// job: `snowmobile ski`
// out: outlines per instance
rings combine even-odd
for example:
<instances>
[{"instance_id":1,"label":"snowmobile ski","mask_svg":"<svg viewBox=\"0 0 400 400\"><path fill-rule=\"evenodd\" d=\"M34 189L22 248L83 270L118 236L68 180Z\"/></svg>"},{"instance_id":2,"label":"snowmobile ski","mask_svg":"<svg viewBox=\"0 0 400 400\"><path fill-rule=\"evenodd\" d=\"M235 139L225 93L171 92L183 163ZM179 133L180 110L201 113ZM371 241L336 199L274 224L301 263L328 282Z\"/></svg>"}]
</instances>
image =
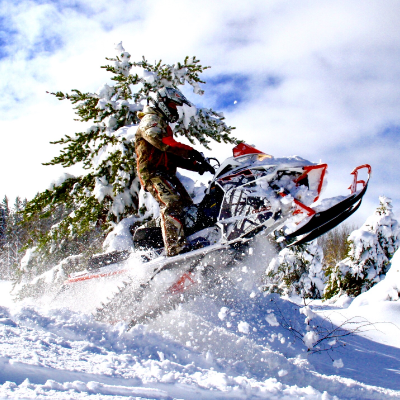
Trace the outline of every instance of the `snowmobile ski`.
<instances>
[{"instance_id":1,"label":"snowmobile ski","mask_svg":"<svg viewBox=\"0 0 400 400\"><path fill-rule=\"evenodd\" d=\"M313 214L308 222L300 228L292 233L285 236L285 240L290 243L290 246L303 244L311 241L317 238L323 234L334 228L354 213L361 206L362 199L366 192L368 186L371 169L370 165L364 165L357 168L351 173L355 175L353 184L350 187L353 193L343 200L326 210ZM368 178L366 182L357 180L357 172L363 168L368 168ZM361 183L364 187L362 189L356 192L357 184ZM300 238L295 241L292 240L296 238Z\"/></svg>"}]
</instances>

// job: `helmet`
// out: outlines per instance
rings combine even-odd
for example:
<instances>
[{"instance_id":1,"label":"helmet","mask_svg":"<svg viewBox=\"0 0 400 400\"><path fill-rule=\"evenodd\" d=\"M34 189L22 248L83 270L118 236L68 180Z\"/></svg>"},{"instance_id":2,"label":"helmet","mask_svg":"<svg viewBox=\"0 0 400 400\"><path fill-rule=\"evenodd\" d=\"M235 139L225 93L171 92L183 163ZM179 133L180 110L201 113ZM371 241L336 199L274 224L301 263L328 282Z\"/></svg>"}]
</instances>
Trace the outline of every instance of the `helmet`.
<instances>
[{"instance_id":1,"label":"helmet","mask_svg":"<svg viewBox=\"0 0 400 400\"><path fill-rule=\"evenodd\" d=\"M174 88L170 87L165 87L157 90L157 99L155 103L156 105L164 115L168 121L172 123L178 121L179 115L176 106L182 106L184 103L191 107L191 104L182 93L178 90Z\"/></svg>"}]
</instances>

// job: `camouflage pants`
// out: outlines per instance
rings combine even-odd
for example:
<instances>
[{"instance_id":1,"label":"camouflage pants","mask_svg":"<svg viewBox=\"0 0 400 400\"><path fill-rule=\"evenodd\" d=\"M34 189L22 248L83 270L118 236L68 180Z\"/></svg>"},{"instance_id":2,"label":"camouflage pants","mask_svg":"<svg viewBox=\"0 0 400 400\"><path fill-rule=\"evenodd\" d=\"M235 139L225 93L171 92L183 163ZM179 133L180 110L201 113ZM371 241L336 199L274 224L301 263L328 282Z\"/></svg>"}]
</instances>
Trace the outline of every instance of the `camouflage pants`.
<instances>
[{"instance_id":1,"label":"camouflage pants","mask_svg":"<svg viewBox=\"0 0 400 400\"><path fill-rule=\"evenodd\" d=\"M184 247L187 243L185 235L183 218L184 208L192 204L192 200L184 187L177 177L173 175L151 176L146 183L145 188L156 200L160 204L161 223L162 233L167 256L173 256L178 254Z\"/></svg>"}]
</instances>

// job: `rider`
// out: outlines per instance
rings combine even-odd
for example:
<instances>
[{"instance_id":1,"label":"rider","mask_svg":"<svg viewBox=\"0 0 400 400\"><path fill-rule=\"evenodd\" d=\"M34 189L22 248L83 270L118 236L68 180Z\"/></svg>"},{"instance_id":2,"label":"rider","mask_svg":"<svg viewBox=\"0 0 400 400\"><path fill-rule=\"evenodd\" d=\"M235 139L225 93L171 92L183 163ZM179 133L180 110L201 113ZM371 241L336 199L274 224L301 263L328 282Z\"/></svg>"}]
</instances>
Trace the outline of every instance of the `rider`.
<instances>
[{"instance_id":1,"label":"rider","mask_svg":"<svg viewBox=\"0 0 400 400\"><path fill-rule=\"evenodd\" d=\"M167 256L173 256L189 250L184 230L184 217L185 209L192 204L192 200L183 185L176 176L177 167L198 172L202 174L207 171L215 173L214 169L208 164L203 155L188 145L175 141L172 130L168 123L176 123L179 117L177 107L186 104L191 107L190 103L181 92L174 88L166 87L157 91L157 98L152 106L145 106L142 112L137 113L141 120L136 135L137 171L143 188L151 194L160 205L162 235Z\"/></svg>"}]
</instances>

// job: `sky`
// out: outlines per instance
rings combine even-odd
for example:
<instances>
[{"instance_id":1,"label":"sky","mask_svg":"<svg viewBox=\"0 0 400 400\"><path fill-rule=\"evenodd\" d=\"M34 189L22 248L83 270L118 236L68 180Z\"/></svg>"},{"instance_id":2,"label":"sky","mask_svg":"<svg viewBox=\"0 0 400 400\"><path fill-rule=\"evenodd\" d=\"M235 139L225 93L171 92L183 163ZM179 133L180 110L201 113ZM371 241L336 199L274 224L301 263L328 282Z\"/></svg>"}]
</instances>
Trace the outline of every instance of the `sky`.
<instances>
[{"instance_id":1,"label":"sky","mask_svg":"<svg viewBox=\"0 0 400 400\"><path fill-rule=\"evenodd\" d=\"M236 127L235 136L276 157L297 155L315 162L321 161L329 165L328 186L325 196L344 195L352 179L350 173L355 166L370 163L373 171L369 189L355 220L358 225L379 205L378 196L383 194L393 199L394 212L400 217L400 171L398 167L400 122L400 3L396 0L349 0L343 1L249 0L245 2L199 0L145 1L65 0L53 1L3 0L0 4L0 168L1 172L0 197L9 196L11 204L16 195L30 199L64 171L60 166L42 166L60 152L60 146L48 143L84 130L83 124L73 120L74 114L69 102L61 102L46 92L79 90L94 92L109 81L110 74L99 66L106 64L105 57L116 56L115 45L121 41L134 60L140 60L143 55L150 61L161 59L169 65L183 60L186 55L194 55L211 68L203 74L205 95L200 97L188 90L184 92L193 103L223 111L228 124ZM231 145L215 145L212 152L204 151L206 156L216 156L222 160L231 154Z\"/></svg>"}]
</instances>

